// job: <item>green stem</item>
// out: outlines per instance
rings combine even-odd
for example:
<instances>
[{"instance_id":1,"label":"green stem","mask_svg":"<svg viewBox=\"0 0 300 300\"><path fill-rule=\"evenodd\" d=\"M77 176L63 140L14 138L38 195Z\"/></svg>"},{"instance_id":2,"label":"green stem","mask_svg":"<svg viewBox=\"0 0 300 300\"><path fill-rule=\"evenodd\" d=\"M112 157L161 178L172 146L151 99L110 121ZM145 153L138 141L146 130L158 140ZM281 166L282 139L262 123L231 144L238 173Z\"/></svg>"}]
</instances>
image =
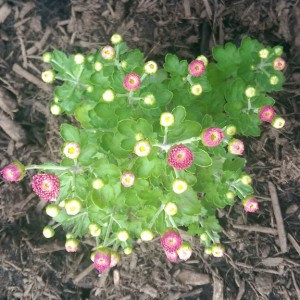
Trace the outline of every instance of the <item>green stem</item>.
<instances>
[{"instance_id":1,"label":"green stem","mask_svg":"<svg viewBox=\"0 0 300 300\"><path fill-rule=\"evenodd\" d=\"M106 244L110 233L114 218L113 219L113 214L111 214L110 217L109 225L108 225L105 237L103 244L103 247L106 247Z\"/></svg>"},{"instance_id":2,"label":"green stem","mask_svg":"<svg viewBox=\"0 0 300 300\"><path fill-rule=\"evenodd\" d=\"M153 144L154 147L158 147L162 149L162 150L167 152L172 146L180 144L187 144L197 141L201 140L201 137L192 137L192 138L180 141L170 144L166 144L162 143L164 144L156 143L158 144Z\"/></svg>"},{"instance_id":3,"label":"green stem","mask_svg":"<svg viewBox=\"0 0 300 300\"><path fill-rule=\"evenodd\" d=\"M190 74L188 75L187 75L186 79L192 87L193 84L191 74Z\"/></svg>"},{"instance_id":4,"label":"green stem","mask_svg":"<svg viewBox=\"0 0 300 300\"><path fill-rule=\"evenodd\" d=\"M25 167L26 172L28 170L38 169L36 170L59 170L63 171L70 170L74 168L74 166L58 166L50 165L52 166L48 165L49 166L45 165L29 165Z\"/></svg>"},{"instance_id":5,"label":"green stem","mask_svg":"<svg viewBox=\"0 0 300 300\"><path fill-rule=\"evenodd\" d=\"M166 145L167 143L168 128L169 127L165 127L164 130L164 131L163 145Z\"/></svg>"},{"instance_id":6,"label":"green stem","mask_svg":"<svg viewBox=\"0 0 300 300\"><path fill-rule=\"evenodd\" d=\"M171 223L173 228L177 228L177 227L176 223L175 223L173 218L171 217L173 216L168 215L170 223Z\"/></svg>"},{"instance_id":7,"label":"green stem","mask_svg":"<svg viewBox=\"0 0 300 300\"><path fill-rule=\"evenodd\" d=\"M153 217L150 222L148 226L149 229L151 229L154 224L156 220L159 216L162 211L163 211L165 205L163 202L161 206L159 209Z\"/></svg>"},{"instance_id":8,"label":"green stem","mask_svg":"<svg viewBox=\"0 0 300 300\"><path fill-rule=\"evenodd\" d=\"M147 74L145 73L143 73L140 79L141 83L147 76Z\"/></svg>"}]
</instances>

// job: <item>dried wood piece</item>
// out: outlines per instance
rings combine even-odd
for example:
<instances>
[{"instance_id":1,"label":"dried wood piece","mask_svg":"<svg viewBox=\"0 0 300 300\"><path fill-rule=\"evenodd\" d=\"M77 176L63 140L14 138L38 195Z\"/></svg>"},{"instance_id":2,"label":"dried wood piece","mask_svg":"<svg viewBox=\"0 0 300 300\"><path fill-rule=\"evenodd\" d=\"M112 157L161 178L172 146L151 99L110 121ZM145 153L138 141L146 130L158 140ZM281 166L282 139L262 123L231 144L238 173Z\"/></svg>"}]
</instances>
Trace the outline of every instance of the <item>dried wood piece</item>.
<instances>
[{"instance_id":1,"label":"dried wood piece","mask_svg":"<svg viewBox=\"0 0 300 300\"><path fill-rule=\"evenodd\" d=\"M73 280L76 285L79 281L80 281L92 271L94 270L94 264L92 264L88 267L75 277L75 279Z\"/></svg>"},{"instance_id":2,"label":"dried wood piece","mask_svg":"<svg viewBox=\"0 0 300 300\"><path fill-rule=\"evenodd\" d=\"M28 2L26 3L25 3L20 12L19 18L22 19L33 9L35 8L35 6L34 2Z\"/></svg>"},{"instance_id":3,"label":"dried wood piece","mask_svg":"<svg viewBox=\"0 0 300 300\"><path fill-rule=\"evenodd\" d=\"M116 269L114 269L113 274L113 278L114 286L117 288L119 288L120 284L120 272Z\"/></svg>"},{"instance_id":4,"label":"dried wood piece","mask_svg":"<svg viewBox=\"0 0 300 300\"><path fill-rule=\"evenodd\" d=\"M13 112L17 111L17 101L9 95L8 91L5 89L1 87L0 88L0 105L1 109L5 112L11 117L13 116Z\"/></svg>"},{"instance_id":5,"label":"dried wood piece","mask_svg":"<svg viewBox=\"0 0 300 300\"><path fill-rule=\"evenodd\" d=\"M142 287L141 291L146 294L153 298L157 298L158 296L158 291L153 287L148 284L146 284L146 285Z\"/></svg>"},{"instance_id":6,"label":"dried wood piece","mask_svg":"<svg viewBox=\"0 0 300 300\"><path fill-rule=\"evenodd\" d=\"M1 6L0 11L0 24L5 22L6 18L8 17L11 12L11 6L9 4L5 3L5 4Z\"/></svg>"},{"instance_id":7,"label":"dried wood piece","mask_svg":"<svg viewBox=\"0 0 300 300\"><path fill-rule=\"evenodd\" d=\"M300 256L300 247L296 240L294 238L291 234L287 234L289 235L287 236L289 241L290 241L293 246Z\"/></svg>"},{"instance_id":8,"label":"dried wood piece","mask_svg":"<svg viewBox=\"0 0 300 300\"><path fill-rule=\"evenodd\" d=\"M183 3L184 10L185 14L185 18L189 18L191 17L191 13L190 0L184 0Z\"/></svg>"},{"instance_id":9,"label":"dried wood piece","mask_svg":"<svg viewBox=\"0 0 300 300\"><path fill-rule=\"evenodd\" d=\"M262 262L265 266L270 267L276 267L282 263L283 262L283 258L281 257L270 257L263 259Z\"/></svg>"},{"instance_id":10,"label":"dried wood piece","mask_svg":"<svg viewBox=\"0 0 300 300\"><path fill-rule=\"evenodd\" d=\"M268 182L268 185L270 194L275 217L276 221L278 234L281 251L284 253L287 252L287 239L285 230L283 222L282 215L280 207L276 190L275 186L272 182Z\"/></svg>"},{"instance_id":11,"label":"dried wood piece","mask_svg":"<svg viewBox=\"0 0 300 300\"><path fill-rule=\"evenodd\" d=\"M37 52L37 51L41 51L44 47L52 31L51 32L51 28L47 27L45 32L41 40L36 42L32 47L27 50L27 55L31 55Z\"/></svg>"},{"instance_id":12,"label":"dried wood piece","mask_svg":"<svg viewBox=\"0 0 300 300\"><path fill-rule=\"evenodd\" d=\"M207 15L210 20L212 19L212 11L208 1L207 0L203 0L204 5L206 10Z\"/></svg>"},{"instance_id":13,"label":"dried wood piece","mask_svg":"<svg viewBox=\"0 0 300 300\"><path fill-rule=\"evenodd\" d=\"M52 87L48 85L43 82L27 71L17 64L14 64L13 67L13 71L19 75L37 86L47 92L52 92Z\"/></svg>"},{"instance_id":14,"label":"dried wood piece","mask_svg":"<svg viewBox=\"0 0 300 300\"><path fill-rule=\"evenodd\" d=\"M3 130L9 137L15 141L20 143L24 143L26 140L26 134L24 130L21 126L21 125L16 122L12 120L8 117L0 110L0 126Z\"/></svg>"},{"instance_id":15,"label":"dried wood piece","mask_svg":"<svg viewBox=\"0 0 300 300\"><path fill-rule=\"evenodd\" d=\"M243 280L240 284L238 294L236 298L236 300L241 300L245 291L245 283Z\"/></svg>"},{"instance_id":16,"label":"dried wood piece","mask_svg":"<svg viewBox=\"0 0 300 300\"><path fill-rule=\"evenodd\" d=\"M209 275L200 273L194 271L188 270L181 270L178 275L174 278L180 282L184 284L197 286L204 285L210 283L210 279Z\"/></svg>"},{"instance_id":17,"label":"dried wood piece","mask_svg":"<svg viewBox=\"0 0 300 300\"><path fill-rule=\"evenodd\" d=\"M272 228L264 227L257 225L253 225L249 226L245 225L240 225L232 224L233 228L238 229L249 231L259 232L261 233L265 233L275 235L279 234L277 230Z\"/></svg>"},{"instance_id":18,"label":"dried wood piece","mask_svg":"<svg viewBox=\"0 0 300 300\"><path fill-rule=\"evenodd\" d=\"M224 287L224 284L222 280L215 276L213 278L213 300L223 300L224 295L223 291Z\"/></svg>"}]
</instances>

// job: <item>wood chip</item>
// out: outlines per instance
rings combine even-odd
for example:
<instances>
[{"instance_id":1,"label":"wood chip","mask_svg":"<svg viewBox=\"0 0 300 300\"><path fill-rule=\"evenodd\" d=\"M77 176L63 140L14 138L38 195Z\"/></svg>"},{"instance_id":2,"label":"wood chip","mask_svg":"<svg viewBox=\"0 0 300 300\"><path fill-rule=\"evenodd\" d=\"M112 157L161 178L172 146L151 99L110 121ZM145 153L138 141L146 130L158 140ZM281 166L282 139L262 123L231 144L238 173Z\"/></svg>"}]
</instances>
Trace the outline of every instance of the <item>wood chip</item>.
<instances>
[{"instance_id":1,"label":"wood chip","mask_svg":"<svg viewBox=\"0 0 300 300\"><path fill-rule=\"evenodd\" d=\"M146 284L146 285L142 287L141 291L146 294L152 297L153 298L157 298L158 296L158 291L153 287L148 284Z\"/></svg>"},{"instance_id":2,"label":"wood chip","mask_svg":"<svg viewBox=\"0 0 300 300\"><path fill-rule=\"evenodd\" d=\"M294 238L291 234L288 234L288 239L300 256L300 247L296 240Z\"/></svg>"},{"instance_id":3,"label":"wood chip","mask_svg":"<svg viewBox=\"0 0 300 300\"><path fill-rule=\"evenodd\" d=\"M75 277L73 281L74 281L75 284L78 284L79 280L80 281L92 271L95 269L94 264L92 264L84 270Z\"/></svg>"},{"instance_id":4,"label":"wood chip","mask_svg":"<svg viewBox=\"0 0 300 300\"><path fill-rule=\"evenodd\" d=\"M208 284L210 283L210 279L209 275L195 272L196 271L186 270L181 270L177 276L174 278L180 282L187 285L201 286L202 285Z\"/></svg>"},{"instance_id":5,"label":"wood chip","mask_svg":"<svg viewBox=\"0 0 300 300\"><path fill-rule=\"evenodd\" d=\"M13 116L13 112L17 111L17 102L14 98L10 96L9 92L5 89L1 87L0 88L0 106L2 110L12 117Z\"/></svg>"},{"instance_id":6,"label":"wood chip","mask_svg":"<svg viewBox=\"0 0 300 300\"><path fill-rule=\"evenodd\" d=\"M283 262L283 258L281 257L269 257L264 259L263 258L262 262L265 266L270 267L276 267Z\"/></svg>"},{"instance_id":7,"label":"wood chip","mask_svg":"<svg viewBox=\"0 0 300 300\"><path fill-rule=\"evenodd\" d=\"M275 217L276 221L278 234L280 246L282 252L285 253L287 252L287 239L283 222L282 215L279 203L275 185L271 182L268 182L268 185L270 194Z\"/></svg>"},{"instance_id":8,"label":"wood chip","mask_svg":"<svg viewBox=\"0 0 300 300\"><path fill-rule=\"evenodd\" d=\"M20 66L18 64L14 64L12 70L19 75L37 86L47 92L52 92L52 87L46 84L24 69Z\"/></svg>"},{"instance_id":9,"label":"wood chip","mask_svg":"<svg viewBox=\"0 0 300 300\"><path fill-rule=\"evenodd\" d=\"M223 290L224 288L224 284L222 280L215 276L213 278L213 300L223 300L224 294Z\"/></svg>"},{"instance_id":10,"label":"wood chip","mask_svg":"<svg viewBox=\"0 0 300 300\"><path fill-rule=\"evenodd\" d=\"M0 24L4 23L6 19L9 15L11 12L11 6L9 4L5 3L5 4L1 6L0 11Z\"/></svg>"},{"instance_id":11,"label":"wood chip","mask_svg":"<svg viewBox=\"0 0 300 300\"><path fill-rule=\"evenodd\" d=\"M245 225L240 225L232 224L233 228L244 230L257 232L270 234L275 235L279 234L277 230L272 228L264 227L257 225L253 225L249 226Z\"/></svg>"}]
</instances>

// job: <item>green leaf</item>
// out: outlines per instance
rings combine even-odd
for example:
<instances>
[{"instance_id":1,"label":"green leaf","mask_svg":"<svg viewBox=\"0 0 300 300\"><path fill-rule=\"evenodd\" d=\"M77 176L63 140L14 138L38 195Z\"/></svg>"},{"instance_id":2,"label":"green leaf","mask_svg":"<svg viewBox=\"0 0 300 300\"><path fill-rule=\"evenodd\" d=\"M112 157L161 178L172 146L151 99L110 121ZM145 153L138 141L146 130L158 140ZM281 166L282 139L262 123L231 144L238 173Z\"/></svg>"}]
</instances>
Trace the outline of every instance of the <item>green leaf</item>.
<instances>
[{"instance_id":1,"label":"green leaf","mask_svg":"<svg viewBox=\"0 0 300 300\"><path fill-rule=\"evenodd\" d=\"M209 231L220 232L222 231L222 227L220 226L219 222L215 216L208 216L208 217L203 219L202 221L202 225L205 229Z\"/></svg>"},{"instance_id":2,"label":"green leaf","mask_svg":"<svg viewBox=\"0 0 300 300\"><path fill-rule=\"evenodd\" d=\"M232 187L235 188L236 191L239 198L242 199L246 198L249 194L250 195L254 193L254 191L251 185L244 184L239 180L231 184Z\"/></svg>"},{"instance_id":3,"label":"green leaf","mask_svg":"<svg viewBox=\"0 0 300 300\"><path fill-rule=\"evenodd\" d=\"M94 157L95 153L96 154L98 150L98 146L94 144L88 143L90 144L83 145L81 148L81 152L79 158L78 156L78 161L80 165L84 166L88 166L93 163Z\"/></svg>"},{"instance_id":4,"label":"green leaf","mask_svg":"<svg viewBox=\"0 0 300 300\"><path fill-rule=\"evenodd\" d=\"M171 54L167 54L165 58L165 60L164 69L168 72L174 74L181 75L185 75L185 73L187 73L188 64L187 61L179 61L178 57L175 55Z\"/></svg>"},{"instance_id":5,"label":"green leaf","mask_svg":"<svg viewBox=\"0 0 300 300\"><path fill-rule=\"evenodd\" d=\"M240 63L240 58L239 53L235 45L231 43L226 43L225 47L217 46L213 48L213 55L214 59L218 62L218 68L226 74L231 75L233 75L237 71L239 63Z\"/></svg>"},{"instance_id":6,"label":"green leaf","mask_svg":"<svg viewBox=\"0 0 300 300\"><path fill-rule=\"evenodd\" d=\"M196 151L198 152L194 152L194 159L193 163L201 167L207 167L211 165L212 165L212 160L208 153L205 151L200 149Z\"/></svg>"},{"instance_id":7,"label":"green leaf","mask_svg":"<svg viewBox=\"0 0 300 300\"><path fill-rule=\"evenodd\" d=\"M60 130L60 134L62 138L63 138L65 142L75 142L79 144L80 144L81 140L80 139L80 134L79 129L71 125L65 123L61 125Z\"/></svg>"}]
</instances>

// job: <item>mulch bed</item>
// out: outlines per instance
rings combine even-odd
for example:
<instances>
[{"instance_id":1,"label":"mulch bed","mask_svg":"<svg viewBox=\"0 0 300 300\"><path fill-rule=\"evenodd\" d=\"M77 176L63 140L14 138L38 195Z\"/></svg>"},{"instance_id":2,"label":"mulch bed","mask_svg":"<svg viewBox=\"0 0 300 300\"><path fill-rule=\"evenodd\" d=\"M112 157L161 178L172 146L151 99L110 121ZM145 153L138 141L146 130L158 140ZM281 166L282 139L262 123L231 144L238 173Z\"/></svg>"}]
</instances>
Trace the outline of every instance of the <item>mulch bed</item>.
<instances>
[{"instance_id":1,"label":"mulch bed","mask_svg":"<svg viewBox=\"0 0 300 300\"><path fill-rule=\"evenodd\" d=\"M57 48L69 53L80 51L85 53L108 43L111 35L116 32L121 33L131 48L140 48L150 58L162 63L165 54L170 52L189 60L200 54L210 55L211 47L230 41L238 44L246 34L268 45L283 45L288 66L285 72L287 79L283 91L272 95L277 100L276 111L286 119L286 126L280 131L264 125L264 134L259 138L248 138L246 156L248 163L246 171L252 175L257 198L260 202L260 213L246 215L239 206L217 211L223 228L222 241L226 247L226 256L218 259L205 256L198 240L192 238L194 252L191 260L185 263L173 264L166 261L157 239L152 243L135 245L136 250L132 255L124 257L118 267L100 276L90 266L88 247L84 246L76 254L66 254L64 250L64 232L58 232L54 240L45 240L40 233L49 220L42 210L43 206L30 189L30 175L19 184L8 184L0 179L0 299L168 299L235 300L248 299L300 299L300 147L299 125L300 71L300 1L242 0L237 1L197 0L168 1L164 0L112 0L106 1L96 0L10 1L0 0L0 168L16 158L26 164L60 160L58 127L67 117L54 118L48 111L52 96L50 88L41 82L40 74L46 67L40 58L43 52Z\"/></svg>"}]
</instances>

